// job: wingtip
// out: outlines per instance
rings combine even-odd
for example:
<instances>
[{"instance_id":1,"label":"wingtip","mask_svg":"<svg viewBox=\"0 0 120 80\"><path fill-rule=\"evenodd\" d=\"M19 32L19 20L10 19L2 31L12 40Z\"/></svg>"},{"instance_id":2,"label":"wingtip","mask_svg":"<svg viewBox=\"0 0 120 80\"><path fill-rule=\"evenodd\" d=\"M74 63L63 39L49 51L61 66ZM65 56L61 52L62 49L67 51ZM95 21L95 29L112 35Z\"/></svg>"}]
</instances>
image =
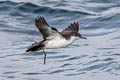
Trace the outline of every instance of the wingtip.
<instances>
[{"instance_id":1,"label":"wingtip","mask_svg":"<svg viewBox=\"0 0 120 80\"><path fill-rule=\"evenodd\" d=\"M74 30L78 32L79 30L79 23L75 21L74 22L70 24L71 25L67 27L70 28L72 29L70 30Z\"/></svg>"},{"instance_id":2,"label":"wingtip","mask_svg":"<svg viewBox=\"0 0 120 80\"><path fill-rule=\"evenodd\" d=\"M74 24L80 24L77 22L79 21L72 23Z\"/></svg>"},{"instance_id":3,"label":"wingtip","mask_svg":"<svg viewBox=\"0 0 120 80\"><path fill-rule=\"evenodd\" d=\"M34 19L37 20L45 21L44 17L42 16L36 16L38 17Z\"/></svg>"},{"instance_id":4,"label":"wingtip","mask_svg":"<svg viewBox=\"0 0 120 80\"><path fill-rule=\"evenodd\" d=\"M72 22L70 25L75 24L79 24L79 22L77 21Z\"/></svg>"},{"instance_id":5,"label":"wingtip","mask_svg":"<svg viewBox=\"0 0 120 80\"><path fill-rule=\"evenodd\" d=\"M39 19L44 18L43 16L38 16Z\"/></svg>"}]
</instances>

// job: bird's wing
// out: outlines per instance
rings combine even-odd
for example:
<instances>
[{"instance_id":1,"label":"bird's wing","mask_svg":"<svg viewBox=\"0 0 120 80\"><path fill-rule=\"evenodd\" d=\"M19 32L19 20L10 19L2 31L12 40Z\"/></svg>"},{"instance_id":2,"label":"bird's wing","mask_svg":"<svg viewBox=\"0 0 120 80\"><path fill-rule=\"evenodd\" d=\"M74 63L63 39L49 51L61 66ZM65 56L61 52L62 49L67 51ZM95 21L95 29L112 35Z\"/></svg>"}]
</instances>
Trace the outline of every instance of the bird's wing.
<instances>
[{"instance_id":1,"label":"bird's wing","mask_svg":"<svg viewBox=\"0 0 120 80\"><path fill-rule=\"evenodd\" d=\"M56 36L60 36L60 35L59 31L55 28L54 27L50 27L45 20L44 17L41 16L35 19L35 24L38 29L42 35L44 39L51 39L55 37Z\"/></svg>"},{"instance_id":2,"label":"bird's wing","mask_svg":"<svg viewBox=\"0 0 120 80\"><path fill-rule=\"evenodd\" d=\"M75 23L72 23L66 28L61 32L60 32L63 37L64 35L67 39L67 37L70 38L66 35L70 35L74 32L78 32L79 30L79 26L78 22L73 22Z\"/></svg>"},{"instance_id":3,"label":"bird's wing","mask_svg":"<svg viewBox=\"0 0 120 80\"><path fill-rule=\"evenodd\" d=\"M78 32L79 30L79 26L78 22L73 22L75 23L72 23L66 28L61 32L69 31L74 32Z\"/></svg>"}]
</instances>

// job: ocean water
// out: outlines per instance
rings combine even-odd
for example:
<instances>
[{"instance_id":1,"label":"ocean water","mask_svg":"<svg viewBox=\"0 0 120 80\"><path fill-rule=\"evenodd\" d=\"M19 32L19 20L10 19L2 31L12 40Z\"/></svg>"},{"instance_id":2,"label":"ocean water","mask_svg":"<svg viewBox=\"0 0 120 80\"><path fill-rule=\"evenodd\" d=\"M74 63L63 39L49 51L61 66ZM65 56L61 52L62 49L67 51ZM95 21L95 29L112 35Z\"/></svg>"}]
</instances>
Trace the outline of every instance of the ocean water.
<instances>
[{"instance_id":1,"label":"ocean water","mask_svg":"<svg viewBox=\"0 0 120 80\"><path fill-rule=\"evenodd\" d=\"M0 0L0 80L119 80L120 78L120 0ZM79 21L80 28L79 32L80 32L82 36L87 37L87 40L77 40L71 45L65 48L57 49L52 49L46 50L47 56L47 63L45 66L43 63L43 59L44 55L43 55L42 51L35 52L34 54L28 55L25 52L28 46L35 42L42 40L42 38L39 32L36 28L34 24L34 19L38 16L44 16L48 24L56 28L61 31L67 27L71 23L75 21Z\"/></svg>"}]
</instances>

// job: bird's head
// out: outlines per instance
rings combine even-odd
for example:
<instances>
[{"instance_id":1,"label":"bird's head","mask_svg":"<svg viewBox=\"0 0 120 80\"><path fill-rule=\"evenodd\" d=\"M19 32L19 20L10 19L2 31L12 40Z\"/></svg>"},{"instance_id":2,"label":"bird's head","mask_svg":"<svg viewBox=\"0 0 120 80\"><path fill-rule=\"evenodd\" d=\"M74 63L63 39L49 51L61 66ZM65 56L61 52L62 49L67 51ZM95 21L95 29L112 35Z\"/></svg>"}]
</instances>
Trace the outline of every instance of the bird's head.
<instances>
[{"instance_id":1,"label":"bird's head","mask_svg":"<svg viewBox=\"0 0 120 80\"><path fill-rule=\"evenodd\" d=\"M81 34L77 32L75 32L71 35L77 38L78 39L88 39L86 38L81 36Z\"/></svg>"}]
</instances>

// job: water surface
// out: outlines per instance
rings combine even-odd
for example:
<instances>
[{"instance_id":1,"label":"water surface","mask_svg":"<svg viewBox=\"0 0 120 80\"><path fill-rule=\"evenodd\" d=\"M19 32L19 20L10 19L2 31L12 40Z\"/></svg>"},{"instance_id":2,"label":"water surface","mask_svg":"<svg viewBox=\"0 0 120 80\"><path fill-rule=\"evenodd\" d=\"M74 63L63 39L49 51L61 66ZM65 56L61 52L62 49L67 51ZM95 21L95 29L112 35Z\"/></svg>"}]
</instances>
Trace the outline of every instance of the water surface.
<instances>
[{"instance_id":1,"label":"water surface","mask_svg":"<svg viewBox=\"0 0 120 80\"><path fill-rule=\"evenodd\" d=\"M118 0L62 0L8 0L1 0L0 3L0 59L0 79L3 80L97 80L118 80L120 77L120 1ZM47 63L45 66L43 63L43 54L41 50L31 55L27 55L25 52L28 46L35 42L42 40L42 38L39 32L36 28L34 24L34 19L38 16L44 16L48 23L52 26L56 28L61 31L71 23L78 20L80 27L80 34L88 38L87 40L78 40L74 42L71 46L65 48L57 49L46 50L47 56Z\"/></svg>"}]
</instances>

